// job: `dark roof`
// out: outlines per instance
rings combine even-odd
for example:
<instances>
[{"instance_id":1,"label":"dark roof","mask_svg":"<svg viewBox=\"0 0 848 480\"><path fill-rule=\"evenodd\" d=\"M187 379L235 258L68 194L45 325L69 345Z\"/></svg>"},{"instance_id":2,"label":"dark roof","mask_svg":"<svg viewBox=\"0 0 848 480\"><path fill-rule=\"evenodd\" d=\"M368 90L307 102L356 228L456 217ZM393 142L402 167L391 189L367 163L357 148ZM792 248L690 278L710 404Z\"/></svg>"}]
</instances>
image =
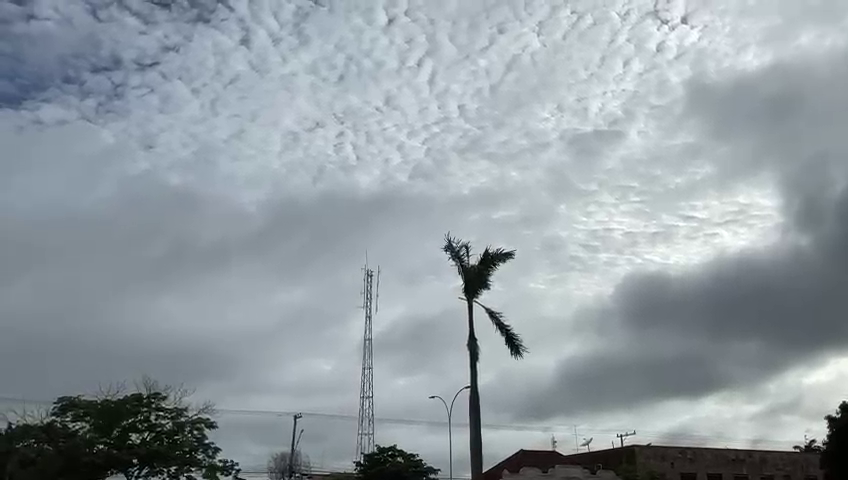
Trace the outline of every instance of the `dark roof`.
<instances>
[{"instance_id":1,"label":"dark roof","mask_svg":"<svg viewBox=\"0 0 848 480\"><path fill-rule=\"evenodd\" d=\"M625 450L678 450L682 449L698 451L719 451L726 452L730 451L743 453L765 453L769 454L800 453L794 450L755 449L745 449L722 447L684 446L686 445L666 445L644 444L630 444L623 447L617 447L598 450L590 452L583 452L567 455L568 458L573 458L591 453L611 451Z\"/></svg>"},{"instance_id":2,"label":"dark roof","mask_svg":"<svg viewBox=\"0 0 848 480\"><path fill-rule=\"evenodd\" d=\"M546 471L558 465L578 465L590 469L599 465L607 469L614 469L621 465L634 463L637 455L647 450L680 450L713 451L749 453L784 454L798 455L798 452L785 451L751 450L661 445L646 445L632 444L627 446L566 455L550 450L520 450L484 472L483 480L500 480L504 470L517 474L522 467L534 467Z\"/></svg>"},{"instance_id":3,"label":"dark roof","mask_svg":"<svg viewBox=\"0 0 848 480\"><path fill-rule=\"evenodd\" d=\"M541 469L544 472L556 466L565 464L564 460L566 456L552 450L527 450L521 449L484 472L483 477L484 480L500 480L504 470L517 474L522 467L533 467Z\"/></svg>"}]
</instances>

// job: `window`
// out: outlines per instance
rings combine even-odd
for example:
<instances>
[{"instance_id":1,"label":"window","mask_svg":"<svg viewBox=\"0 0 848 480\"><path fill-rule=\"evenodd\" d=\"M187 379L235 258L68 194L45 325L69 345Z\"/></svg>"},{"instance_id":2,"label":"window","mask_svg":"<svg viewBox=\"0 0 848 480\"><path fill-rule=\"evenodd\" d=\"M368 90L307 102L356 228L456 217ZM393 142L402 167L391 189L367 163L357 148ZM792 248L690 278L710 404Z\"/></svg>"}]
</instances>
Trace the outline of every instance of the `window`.
<instances>
[{"instance_id":1,"label":"window","mask_svg":"<svg viewBox=\"0 0 848 480\"><path fill-rule=\"evenodd\" d=\"M749 475L745 474L736 474L733 476L733 480L749 480Z\"/></svg>"},{"instance_id":2,"label":"window","mask_svg":"<svg viewBox=\"0 0 848 480\"><path fill-rule=\"evenodd\" d=\"M723 480L723 475L720 473L707 473L707 480Z\"/></svg>"},{"instance_id":3,"label":"window","mask_svg":"<svg viewBox=\"0 0 848 480\"><path fill-rule=\"evenodd\" d=\"M775 476L770 474L766 474L768 475L762 475L760 476L760 480L775 480Z\"/></svg>"},{"instance_id":4,"label":"window","mask_svg":"<svg viewBox=\"0 0 848 480\"><path fill-rule=\"evenodd\" d=\"M805 478L805 480L818 480L818 476L816 475L806 475Z\"/></svg>"},{"instance_id":5,"label":"window","mask_svg":"<svg viewBox=\"0 0 848 480\"><path fill-rule=\"evenodd\" d=\"M697 480L697 474L695 473L680 473L680 480Z\"/></svg>"}]
</instances>

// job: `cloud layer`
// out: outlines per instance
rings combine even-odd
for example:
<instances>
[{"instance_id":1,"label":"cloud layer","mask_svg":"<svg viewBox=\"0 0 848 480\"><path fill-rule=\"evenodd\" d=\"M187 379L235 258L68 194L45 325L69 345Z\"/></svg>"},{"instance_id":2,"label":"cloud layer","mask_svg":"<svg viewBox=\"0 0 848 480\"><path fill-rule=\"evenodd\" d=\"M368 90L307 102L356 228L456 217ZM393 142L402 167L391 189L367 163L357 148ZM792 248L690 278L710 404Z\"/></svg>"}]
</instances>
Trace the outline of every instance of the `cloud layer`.
<instances>
[{"instance_id":1,"label":"cloud layer","mask_svg":"<svg viewBox=\"0 0 848 480\"><path fill-rule=\"evenodd\" d=\"M599 347L562 360L546 392L533 401L521 400L523 416L541 419L556 415L675 398L697 398L710 393L757 384L799 363L846 352L847 343L845 287L848 283L848 159L848 144L841 132L846 128L848 100L841 85L848 74L841 52L796 64L777 66L719 84L693 86L689 106L698 124L718 145L728 147L725 159L717 158L724 182L743 176L767 175L776 177L780 183L784 218L781 237L775 244L725 254L679 273L660 271L631 273L620 282L608 300L579 316L594 329Z\"/></svg>"},{"instance_id":2,"label":"cloud layer","mask_svg":"<svg viewBox=\"0 0 848 480\"><path fill-rule=\"evenodd\" d=\"M0 3L0 378L4 394L34 398L97 389L97 384L152 374L164 382L187 383L223 408L335 413L343 417L306 417L304 448L324 465L348 464L353 451L361 332L360 269L365 255L383 267L380 310L375 327L377 416L441 422L444 413L426 397L451 394L467 382L461 305L456 301L457 281L438 248L444 232L519 249L517 260L500 274L490 301L505 311L532 350L526 362L511 361L494 332L482 324L485 423L536 422L518 429L486 429L487 465L521 447L547 448L550 433L569 434L577 416L586 435L608 436L636 420L625 408L639 408L643 438L721 441L691 434L716 417L726 426L761 424L764 412L801 408L773 437L785 438L806 421L819 422L821 405L779 392L805 368L822 376L822 357L844 351L843 296L846 233L844 53L798 62L814 49L835 45L848 17L845 2L694 2L639 0L510 3L383 1L363 6L337 0L38 1ZM228 454L254 466L287 439L287 416L228 412L223 415L220 439ZM400 443L445 467L443 426L386 422L379 427L378 441ZM823 399L838 380L815 383ZM456 447L455 466L465 469L464 450ZM752 430L734 434L740 442L756 436Z\"/></svg>"}]
</instances>

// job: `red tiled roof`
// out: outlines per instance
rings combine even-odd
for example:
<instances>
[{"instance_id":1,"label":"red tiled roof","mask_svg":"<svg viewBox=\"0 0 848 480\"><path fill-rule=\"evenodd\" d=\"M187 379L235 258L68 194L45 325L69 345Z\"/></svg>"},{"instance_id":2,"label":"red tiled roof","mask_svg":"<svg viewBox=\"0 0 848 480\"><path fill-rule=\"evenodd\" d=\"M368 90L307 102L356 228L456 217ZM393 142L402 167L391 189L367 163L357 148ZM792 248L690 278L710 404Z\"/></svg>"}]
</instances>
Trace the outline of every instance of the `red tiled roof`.
<instances>
[{"instance_id":1,"label":"red tiled roof","mask_svg":"<svg viewBox=\"0 0 848 480\"><path fill-rule=\"evenodd\" d=\"M546 471L557 465L562 465L567 463L566 456L552 450L526 450L522 449L513 454L489 469L483 475L484 480L500 480L505 469L511 473L518 473L521 468L526 467L534 467Z\"/></svg>"}]
</instances>

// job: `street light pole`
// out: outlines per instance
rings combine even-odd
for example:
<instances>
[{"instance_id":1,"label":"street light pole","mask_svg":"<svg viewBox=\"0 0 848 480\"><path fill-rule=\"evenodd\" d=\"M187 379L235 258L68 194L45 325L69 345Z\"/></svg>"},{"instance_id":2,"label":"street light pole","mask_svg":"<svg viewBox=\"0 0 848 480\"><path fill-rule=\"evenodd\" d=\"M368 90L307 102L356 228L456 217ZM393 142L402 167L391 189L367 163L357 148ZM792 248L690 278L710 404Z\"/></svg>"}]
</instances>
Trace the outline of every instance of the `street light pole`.
<instances>
[{"instance_id":1,"label":"street light pole","mask_svg":"<svg viewBox=\"0 0 848 480\"><path fill-rule=\"evenodd\" d=\"M449 476L450 480L453 480L452 467L452 438L451 425L452 411L454 403L461 392L470 388L470 385L466 385L456 392L449 406L447 402L440 396L434 395L427 397L430 399L437 399L441 401L445 407L447 413L448 421L449 452Z\"/></svg>"}]
</instances>

